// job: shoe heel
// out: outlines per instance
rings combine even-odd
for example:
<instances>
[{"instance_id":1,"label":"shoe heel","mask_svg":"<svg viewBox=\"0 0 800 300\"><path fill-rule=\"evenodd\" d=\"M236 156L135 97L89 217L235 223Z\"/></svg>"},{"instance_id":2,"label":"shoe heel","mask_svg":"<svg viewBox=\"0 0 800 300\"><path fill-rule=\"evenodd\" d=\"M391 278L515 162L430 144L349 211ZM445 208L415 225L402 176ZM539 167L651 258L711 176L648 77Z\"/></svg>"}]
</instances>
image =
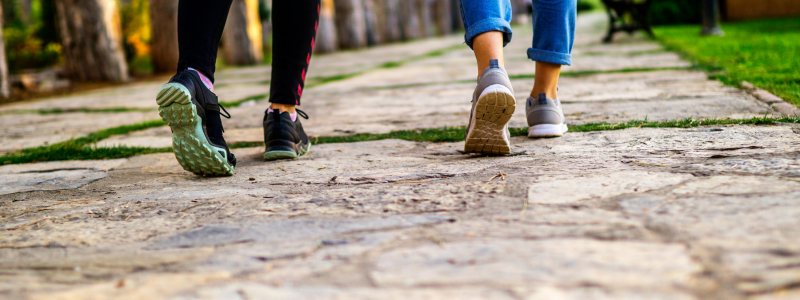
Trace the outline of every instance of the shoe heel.
<instances>
[{"instance_id":1,"label":"shoe heel","mask_svg":"<svg viewBox=\"0 0 800 300\"><path fill-rule=\"evenodd\" d=\"M156 101L159 106L159 114L164 121L171 127L177 127L190 126L194 125L195 117L197 114L195 106L191 102L191 96L188 90L182 85L174 83L167 83L159 91Z\"/></svg>"},{"instance_id":2,"label":"shoe heel","mask_svg":"<svg viewBox=\"0 0 800 300\"><path fill-rule=\"evenodd\" d=\"M465 152L472 153L478 153L498 155L510 153L510 142L506 133L506 126L512 117L516 107L516 100L509 90L505 86L499 85L493 85L486 88L481 94L475 107L474 120L474 125L467 138L465 144Z\"/></svg>"},{"instance_id":3,"label":"shoe heel","mask_svg":"<svg viewBox=\"0 0 800 300\"><path fill-rule=\"evenodd\" d=\"M212 146L208 141L203 131L201 121L195 106L191 101L191 94L183 85L174 83L167 83L159 91L156 99L160 117L172 128L173 152L180 165L186 170L198 175L213 176L229 176L234 174L234 167L228 163L225 153L225 149Z\"/></svg>"}]
</instances>

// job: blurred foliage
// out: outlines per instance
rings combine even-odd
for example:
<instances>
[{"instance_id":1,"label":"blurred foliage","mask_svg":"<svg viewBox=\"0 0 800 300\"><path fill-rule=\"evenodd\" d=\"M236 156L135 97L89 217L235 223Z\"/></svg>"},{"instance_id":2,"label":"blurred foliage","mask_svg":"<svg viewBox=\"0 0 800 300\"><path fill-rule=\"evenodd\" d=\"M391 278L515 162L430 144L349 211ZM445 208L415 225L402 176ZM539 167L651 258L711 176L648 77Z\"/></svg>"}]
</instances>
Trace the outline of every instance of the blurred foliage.
<instances>
[{"instance_id":1,"label":"blurred foliage","mask_svg":"<svg viewBox=\"0 0 800 300\"><path fill-rule=\"evenodd\" d=\"M150 53L151 25L149 13L149 0L131 0L126 4L122 4L120 8L121 25L124 42L123 48L124 48L126 59L129 63L140 57L149 56Z\"/></svg>"},{"instance_id":2,"label":"blurred foliage","mask_svg":"<svg viewBox=\"0 0 800 300\"><path fill-rule=\"evenodd\" d=\"M701 21L701 1L695 0L651 0L651 7L650 14L652 25L688 24L699 24Z\"/></svg>"},{"instance_id":3,"label":"blurred foliage","mask_svg":"<svg viewBox=\"0 0 800 300\"><path fill-rule=\"evenodd\" d=\"M3 18L3 27L23 27L25 23L26 16L25 18L21 4L22 0L2 0Z\"/></svg>"},{"instance_id":4,"label":"blurred foliage","mask_svg":"<svg viewBox=\"0 0 800 300\"><path fill-rule=\"evenodd\" d=\"M800 105L800 56L796 55L800 52L800 18L790 18L728 23L722 25L725 36L700 36L700 25L659 26L655 30L657 38L669 49L679 51L691 58L697 63L718 73L716 77L727 84L737 86L742 81L747 81L780 97L796 105Z\"/></svg>"},{"instance_id":5,"label":"blurred foliage","mask_svg":"<svg viewBox=\"0 0 800 300\"><path fill-rule=\"evenodd\" d=\"M3 34L5 41L8 65L11 72L17 72L23 69L35 69L49 67L59 64L61 60L61 47L59 43L55 23L55 8L52 0L30 0L30 9L27 13L21 8L22 0L2 0L4 21Z\"/></svg>"},{"instance_id":6,"label":"blurred foliage","mask_svg":"<svg viewBox=\"0 0 800 300\"><path fill-rule=\"evenodd\" d=\"M23 28L9 27L3 29L3 36L5 40L8 65L11 72L17 72L23 69L41 68L53 66L59 63L61 59L61 45L57 43L45 43L35 35L39 30L40 26L29 26Z\"/></svg>"},{"instance_id":7,"label":"blurred foliage","mask_svg":"<svg viewBox=\"0 0 800 300\"><path fill-rule=\"evenodd\" d=\"M592 11L596 10L601 9L604 7L601 1L602 0L578 0L577 3L577 12L579 13Z\"/></svg>"}]
</instances>

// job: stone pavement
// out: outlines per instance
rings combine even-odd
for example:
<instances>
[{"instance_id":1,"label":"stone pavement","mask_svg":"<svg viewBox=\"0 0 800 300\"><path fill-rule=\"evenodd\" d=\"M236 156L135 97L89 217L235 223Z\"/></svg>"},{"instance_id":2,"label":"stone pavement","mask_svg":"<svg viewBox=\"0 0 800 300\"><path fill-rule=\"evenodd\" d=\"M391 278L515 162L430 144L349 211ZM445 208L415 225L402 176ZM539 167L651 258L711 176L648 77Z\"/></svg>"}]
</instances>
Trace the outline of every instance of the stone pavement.
<instances>
[{"instance_id":1,"label":"stone pavement","mask_svg":"<svg viewBox=\"0 0 800 300\"><path fill-rule=\"evenodd\" d=\"M492 157L460 154L463 143L436 143L395 140L315 145L309 155L292 161L261 162L261 147L234 150L240 160L235 177L201 178L183 171L170 153L100 161L72 161L0 166L0 299L664 299L794 299L800 295L800 126L777 124L773 126L718 126L691 128L640 128L567 134L558 139L513 138L512 156ZM455 36L315 57L303 107L312 117L304 124L310 134L322 136L466 125L475 71L470 50ZM565 68L560 94L570 123L617 122L635 119L663 120L688 117L739 118L771 114L770 108L744 92L712 80L673 53L640 36L626 37L611 45L600 44L604 15L581 15L573 67ZM0 107L2 152L66 140L102 129L158 118L153 100L160 82L148 82L82 94ZM220 71L217 92L226 102L261 95L268 91L269 67L255 67ZM521 108L532 83L533 64L524 58L531 31L520 27L505 54ZM262 99L229 109L234 118L226 122L226 136L235 141L261 141ZM97 146L121 145L163 147L170 145L169 128L159 127L102 140ZM123 107L134 109L122 112L73 112L39 115L39 109L91 110ZM525 127L522 109L518 109L511 126Z\"/></svg>"}]
</instances>

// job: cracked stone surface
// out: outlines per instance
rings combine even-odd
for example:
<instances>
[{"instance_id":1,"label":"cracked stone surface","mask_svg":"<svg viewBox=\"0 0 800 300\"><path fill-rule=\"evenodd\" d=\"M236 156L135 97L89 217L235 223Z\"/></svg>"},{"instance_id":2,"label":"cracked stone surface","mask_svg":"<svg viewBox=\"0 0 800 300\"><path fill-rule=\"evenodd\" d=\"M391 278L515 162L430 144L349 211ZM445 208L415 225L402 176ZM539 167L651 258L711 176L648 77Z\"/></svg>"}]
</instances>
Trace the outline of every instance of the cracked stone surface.
<instances>
[{"instance_id":1,"label":"cracked stone surface","mask_svg":"<svg viewBox=\"0 0 800 300\"><path fill-rule=\"evenodd\" d=\"M800 128L794 123L761 126L734 125L687 128L644 128L574 133L551 139L512 138L511 155L495 157L462 154L463 142L437 143L394 140L315 145L309 154L295 160L262 162L262 147L234 149L239 161L232 177L199 177L183 171L170 152L119 159L0 165L0 298L17 299L584 299L791 299L800 296ZM307 91L308 131L316 136L462 125L466 122L473 64L468 50L454 48L439 57L423 57L392 69L375 69L386 62L416 57L461 43L455 36L316 57L317 78L359 72L364 74L311 88ZM673 69L642 72L619 72L563 77L561 84L565 112L572 123L696 117L744 117L769 113L768 108L745 93L713 81L700 71L679 69L689 64L642 37L622 37L619 44L600 44L602 15L582 15L572 71L640 67ZM148 112L37 114L8 112L46 108L150 107L157 82L140 84L2 107L1 122L37 131L39 119L43 125L36 138L49 136L50 121L76 134L118 125L101 123L89 130L81 126L93 118L123 121ZM220 93L263 94L269 79L268 67L228 69L219 74ZM237 117L226 123L226 137L234 141L260 141L261 101L228 110ZM171 140L166 126L102 140L101 145L141 145L160 147ZM508 50L511 74L529 74L533 64L522 59L531 33L522 28ZM521 104L532 79L514 79L513 84ZM434 84L418 86L421 70L432 71ZM35 143L3 132L3 141ZM526 126L521 111L512 120L512 126Z\"/></svg>"}]
</instances>

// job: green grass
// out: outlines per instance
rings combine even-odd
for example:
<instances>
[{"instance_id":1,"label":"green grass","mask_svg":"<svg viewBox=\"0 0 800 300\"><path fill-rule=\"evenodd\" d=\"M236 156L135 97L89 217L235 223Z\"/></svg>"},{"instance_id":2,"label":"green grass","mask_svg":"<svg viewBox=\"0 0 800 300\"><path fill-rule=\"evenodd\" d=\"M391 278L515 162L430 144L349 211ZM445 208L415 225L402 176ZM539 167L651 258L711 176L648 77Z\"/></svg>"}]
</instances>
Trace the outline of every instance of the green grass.
<instances>
[{"instance_id":1,"label":"green grass","mask_svg":"<svg viewBox=\"0 0 800 300\"><path fill-rule=\"evenodd\" d=\"M630 128L690 128L704 126L737 125L774 125L777 123L785 123L800 124L800 117L796 116L775 118L765 116L763 117L755 117L747 119L696 119L690 118L677 120L661 121L635 120L619 123L609 123L601 122L570 126L569 131L574 132L607 131L612 130L618 130Z\"/></svg>"},{"instance_id":2,"label":"green grass","mask_svg":"<svg viewBox=\"0 0 800 300\"><path fill-rule=\"evenodd\" d=\"M657 71L678 70L686 70L692 68L678 67L665 67L661 68L628 68L612 70L594 70L572 71L567 71L561 72L560 77L577 77L594 75L601 74L627 73L642 72L653 72ZM509 79L530 79L535 78L535 74L519 74L515 75L509 75Z\"/></svg>"},{"instance_id":3,"label":"green grass","mask_svg":"<svg viewBox=\"0 0 800 300\"><path fill-rule=\"evenodd\" d=\"M605 7L604 6L601 1L602 0L578 0L577 3L577 9L578 13L588 12L601 10Z\"/></svg>"},{"instance_id":4,"label":"green grass","mask_svg":"<svg viewBox=\"0 0 800 300\"><path fill-rule=\"evenodd\" d=\"M348 79L362 74L366 72L355 72L353 73L341 74L323 77L318 77L310 78L308 83L305 84L305 88L309 88L318 86L333 82Z\"/></svg>"},{"instance_id":5,"label":"green grass","mask_svg":"<svg viewBox=\"0 0 800 300\"><path fill-rule=\"evenodd\" d=\"M29 148L5 155L0 157L0 165L65 160L79 160L124 158L143 154L171 152L171 148L153 148L120 146L110 147L96 147L91 144L111 136L129 133L135 131L165 125L159 120L132 125L117 127L96 132L83 137L52 145ZM704 126L735 125L774 125L778 123L789 123L800 124L800 117L790 117L774 118L765 116L746 119L695 119L689 118L680 120L660 121L636 120L619 123L591 123L570 126L570 133L581 132L617 130L631 128L690 128ZM362 133L344 136L331 136L311 137L313 144L349 143L390 139L399 139L418 142L456 142L465 140L465 126L413 130L400 130L382 134ZM263 142L258 142L238 142L229 144L231 148L263 147ZM527 128L510 128L512 137L527 136Z\"/></svg>"},{"instance_id":6,"label":"green grass","mask_svg":"<svg viewBox=\"0 0 800 300\"><path fill-rule=\"evenodd\" d=\"M118 107L116 108L104 108L98 109L86 108L64 109L60 108L33 110L15 110L0 112L0 114L27 114L34 113L42 115L69 113L112 113L135 112L155 112L156 108L136 108ZM261 94L247 97L242 99L231 101L220 101L219 103L227 107L235 107L249 101L258 101L269 98L269 93L265 94Z\"/></svg>"},{"instance_id":7,"label":"green grass","mask_svg":"<svg viewBox=\"0 0 800 300\"><path fill-rule=\"evenodd\" d=\"M795 105L800 105L800 43L800 18L750 21L734 23L723 23L722 28L726 35L722 37L704 37L699 35L700 25L662 26L655 29L657 39L670 50L677 51L692 59L698 64L712 71L721 71L715 77L730 85L738 86L741 81L747 81L774 94Z\"/></svg>"},{"instance_id":8,"label":"green grass","mask_svg":"<svg viewBox=\"0 0 800 300\"><path fill-rule=\"evenodd\" d=\"M236 107L242 104L243 103L251 101L258 101L269 98L269 94L268 93L266 94L261 94L247 97L242 99L231 101L219 101L219 103L223 106L232 107Z\"/></svg>"},{"instance_id":9,"label":"green grass","mask_svg":"<svg viewBox=\"0 0 800 300\"><path fill-rule=\"evenodd\" d=\"M71 160L105 159L122 158L138 155L151 153L164 152L164 149L152 148L119 146L115 147L98 147L91 145L97 142L115 135L119 135L150 128L163 126L166 124L161 120L155 120L136 124L122 126L101 130L86 136L51 145L28 148L8 154L0 156L0 165L50 161ZM167 147L165 151L171 151Z\"/></svg>"},{"instance_id":10,"label":"green grass","mask_svg":"<svg viewBox=\"0 0 800 300\"><path fill-rule=\"evenodd\" d=\"M150 112L156 110L153 108L128 108L122 107L120 108L113 108L93 109L87 108L65 109L57 108L51 109L29 110L15 110L3 112L0 112L0 114L21 114L36 113L42 115L56 114L67 113L110 113L133 112Z\"/></svg>"}]
</instances>

